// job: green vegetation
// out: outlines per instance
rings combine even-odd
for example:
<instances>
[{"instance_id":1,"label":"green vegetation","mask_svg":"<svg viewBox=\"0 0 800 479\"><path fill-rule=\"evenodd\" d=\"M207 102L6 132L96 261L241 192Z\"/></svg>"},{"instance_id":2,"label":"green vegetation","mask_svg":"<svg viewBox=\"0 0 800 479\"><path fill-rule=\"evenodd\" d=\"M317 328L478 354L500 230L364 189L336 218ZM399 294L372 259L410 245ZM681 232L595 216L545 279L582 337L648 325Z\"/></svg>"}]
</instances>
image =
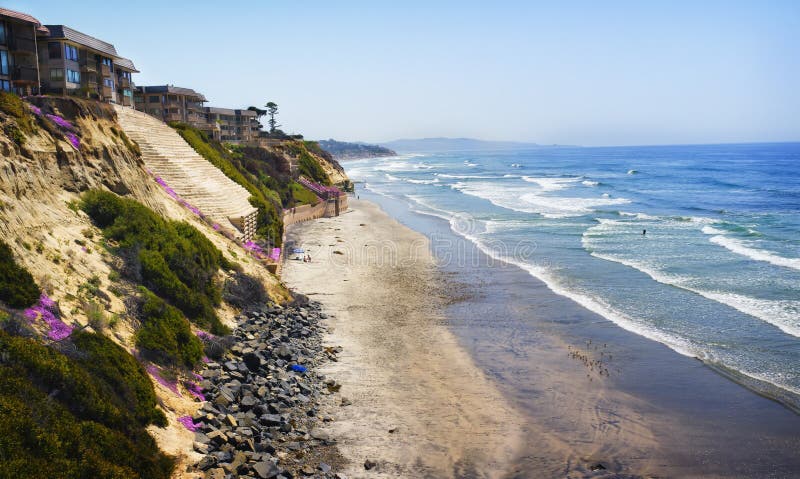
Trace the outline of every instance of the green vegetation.
<instances>
[{"instance_id":1,"label":"green vegetation","mask_svg":"<svg viewBox=\"0 0 800 479\"><path fill-rule=\"evenodd\" d=\"M167 425L166 417L161 410L157 408L158 402L151 382L144 368L131 354L108 338L101 335L78 331L72 334L72 341L83 354L79 361L88 371L108 384L124 407L133 413L139 424L143 425L154 424L162 427Z\"/></svg>"},{"instance_id":2,"label":"green vegetation","mask_svg":"<svg viewBox=\"0 0 800 479\"><path fill-rule=\"evenodd\" d=\"M319 201L316 195L298 183L292 182L290 186L291 191L296 203L299 204L315 204Z\"/></svg>"},{"instance_id":3,"label":"green vegetation","mask_svg":"<svg viewBox=\"0 0 800 479\"><path fill-rule=\"evenodd\" d=\"M140 313L142 324L136 335L136 345L142 349L145 354L161 364L167 364L182 365L191 368L199 362L203 354L203 346L201 342L191 330L189 323L177 309L169 305L150 291L144 290L142 294L142 303L140 307Z\"/></svg>"},{"instance_id":4,"label":"green vegetation","mask_svg":"<svg viewBox=\"0 0 800 479\"><path fill-rule=\"evenodd\" d=\"M265 106L267 110L267 114L270 118L268 121L269 129L270 133L275 133L278 127L280 126L275 118L278 112L278 105L270 100Z\"/></svg>"},{"instance_id":5,"label":"green vegetation","mask_svg":"<svg viewBox=\"0 0 800 479\"><path fill-rule=\"evenodd\" d=\"M306 143L317 144L313 142L304 142L296 141L289 144L289 151L298 158L298 165L300 173L304 176L322 185L331 185L330 179L318 162L309 152Z\"/></svg>"},{"instance_id":6,"label":"green vegetation","mask_svg":"<svg viewBox=\"0 0 800 479\"><path fill-rule=\"evenodd\" d=\"M16 134L23 135L23 143L25 133L31 133L35 130L34 121L30 113L28 112L22 99L12 92L0 91L0 111L4 112L17 120Z\"/></svg>"},{"instance_id":7,"label":"green vegetation","mask_svg":"<svg viewBox=\"0 0 800 479\"><path fill-rule=\"evenodd\" d=\"M102 231L105 237L119 244L115 251L125 260L126 266L124 273L131 280L144 285L179 309L198 326L211 329L214 334L227 334L228 330L220 321L214 309L221 301L220 289L214 278L220 267L227 269L233 268L219 250L201 233L186 223L166 220L138 202L120 197L110 192L91 190L83 194L81 207Z\"/></svg>"},{"instance_id":8,"label":"green vegetation","mask_svg":"<svg viewBox=\"0 0 800 479\"><path fill-rule=\"evenodd\" d=\"M164 414L156 408L156 399L152 384L143 369L130 354L107 338L86 332L73 332L74 350L71 357L28 338L14 337L0 330L0 349L3 361L0 365L0 438L0 477L29 478L82 478L86 477L123 478L169 478L174 465L173 460L159 451L155 442L145 429L146 424L165 425Z\"/></svg>"},{"instance_id":9,"label":"green vegetation","mask_svg":"<svg viewBox=\"0 0 800 479\"><path fill-rule=\"evenodd\" d=\"M40 289L29 272L24 268L17 264L14 258L13 253L8 244L0 239L0 301L2 301L11 307L20 309L28 307L36 303L41 293Z\"/></svg>"}]
</instances>

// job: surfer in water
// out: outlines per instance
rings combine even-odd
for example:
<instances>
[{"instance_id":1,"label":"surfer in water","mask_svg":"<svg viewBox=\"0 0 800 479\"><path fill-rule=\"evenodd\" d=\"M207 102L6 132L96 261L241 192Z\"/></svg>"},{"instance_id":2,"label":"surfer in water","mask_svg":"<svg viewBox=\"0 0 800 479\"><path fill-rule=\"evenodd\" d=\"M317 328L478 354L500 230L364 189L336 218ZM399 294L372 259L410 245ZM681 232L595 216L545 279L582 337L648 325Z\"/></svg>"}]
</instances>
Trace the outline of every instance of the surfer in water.
<instances>
[{"instance_id":1,"label":"surfer in water","mask_svg":"<svg viewBox=\"0 0 800 479\"><path fill-rule=\"evenodd\" d=\"M646 234L646 229L643 229L642 235L645 236Z\"/></svg>"}]
</instances>

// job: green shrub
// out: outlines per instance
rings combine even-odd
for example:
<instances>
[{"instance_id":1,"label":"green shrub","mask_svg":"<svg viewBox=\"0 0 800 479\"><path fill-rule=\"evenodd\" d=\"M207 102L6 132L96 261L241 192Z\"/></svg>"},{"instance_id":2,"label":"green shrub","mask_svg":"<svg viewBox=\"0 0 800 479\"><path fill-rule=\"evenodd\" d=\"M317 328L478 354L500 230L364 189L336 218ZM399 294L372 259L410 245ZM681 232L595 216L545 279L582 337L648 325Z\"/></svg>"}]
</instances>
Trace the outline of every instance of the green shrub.
<instances>
[{"instance_id":1,"label":"green shrub","mask_svg":"<svg viewBox=\"0 0 800 479\"><path fill-rule=\"evenodd\" d=\"M201 341L192 332L189 324L180 311L165 302L149 291L144 291L142 300L141 313L142 325L136 333L136 344L149 357L162 364L171 364L187 366L191 368L199 362L203 354L203 347Z\"/></svg>"},{"instance_id":2,"label":"green shrub","mask_svg":"<svg viewBox=\"0 0 800 479\"><path fill-rule=\"evenodd\" d=\"M162 411L157 407L158 403L151 380L143 367L131 354L108 338L102 335L83 332L75 332L72 337L74 343L82 353L80 363L95 376L106 382L118 397L122 405L130 411L141 425L155 424L162 427L167 425L166 417Z\"/></svg>"},{"instance_id":3,"label":"green shrub","mask_svg":"<svg viewBox=\"0 0 800 479\"><path fill-rule=\"evenodd\" d=\"M221 253L203 234L187 223L166 220L138 202L120 197L110 192L92 190L85 193L82 198L82 208L103 231L104 236L119 243L117 252L127 262L126 273L131 280L140 281L145 286L181 310L191 320L202 327L211 329L214 334L225 334L229 331L219 320L213 307L220 304L221 294L214 278L220 267L227 268L231 266Z\"/></svg>"},{"instance_id":4,"label":"green shrub","mask_svg":"<svg viewBox=\"0 0 800 479\"><path fill-rule=\"evenodd\" d=\"M81 306L87 318L89 324L95 331L100 332L106 328L108 323L104 308L99 304L94 301L85 301Z\"/></svg>"},{"instance_id":5,"label":"green shrub","mask_svg":"<svg viewBox=\"0 0 800 479\"><path fill-rule=\"evenodd\" d=\"M77 478L92 477L169 479L175 461L159 451L156 443L143 426L151 422L166 423L154 413L155 397L151 383L140 366L138 371L128 368L136 362L128 353L105 338L87 333L75 333L78 359L73 359L32 339L11 336L0 330L0 350L4 361L0 366L0 455L0 477L29 478ZM127 389L119 387L122 381L134 384ZM141 417L131 413L138 410L147 412Z\"/></svg>"},{"instance_id":6,"label":"green shrub","mask_svg":"<svg viewBox=\"0 0 800 479\"><path fill-rule=\"evenodd\" d=\"M41 293L40 289L36 284L30 273L25 269L17 264L14 258L12 250L4 241L0 240L0 301L5 302L9 306L15 308L26 308L36 303Z\"/></svg>"},{"instance_id":7,"label":"green shrub","mask_svg":"<svg viewBox=\"0 0 800 479\"><path fill-rule=\"evenodd\" d=\"M298 183L292 182L290 186L292 194L297 204L309 204L313 205L319 202L318 197L312 192L302 186Z\"/></svg>"}]
</instances>

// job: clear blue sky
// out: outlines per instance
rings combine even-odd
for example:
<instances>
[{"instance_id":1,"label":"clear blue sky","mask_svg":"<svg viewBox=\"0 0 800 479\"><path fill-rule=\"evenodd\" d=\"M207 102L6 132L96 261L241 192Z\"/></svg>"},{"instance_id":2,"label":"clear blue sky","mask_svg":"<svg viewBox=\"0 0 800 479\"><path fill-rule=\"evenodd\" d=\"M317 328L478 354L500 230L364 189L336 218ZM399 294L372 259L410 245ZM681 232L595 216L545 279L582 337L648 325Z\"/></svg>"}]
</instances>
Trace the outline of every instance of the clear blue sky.
<instances>
[{"instance_id":1,"label":"clear blue sky","mask_svg":"<svg viewBox=\"0 0 800 479\"><path fill-rule=\"evenodd\" d=\"M655 144L800 140L800 1L492 1L297 1L251 0L206 1L142 0L124 3L101 1L2 0L2 6L33 14L46 24L64 24L111 42L143 72L133 78L140 85L169 83L201 90L214 106L245 107L275 100L281 107L280 120L286 131L303 133L309 138L378 141L412 137L453 136L589 145Z\"/></svg>"}]
</instances>

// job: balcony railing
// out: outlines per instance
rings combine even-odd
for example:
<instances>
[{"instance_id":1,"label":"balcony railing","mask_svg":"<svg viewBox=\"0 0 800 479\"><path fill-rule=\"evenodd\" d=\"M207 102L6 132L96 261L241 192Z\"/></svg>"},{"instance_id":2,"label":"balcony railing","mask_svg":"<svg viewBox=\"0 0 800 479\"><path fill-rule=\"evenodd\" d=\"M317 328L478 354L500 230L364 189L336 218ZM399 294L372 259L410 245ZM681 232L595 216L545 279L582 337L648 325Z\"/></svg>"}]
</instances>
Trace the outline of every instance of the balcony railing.
<instances>
[{"instance_id":1,"label":"balcony railing","mask_svg":"<svg viewBox=\"0 0 800 479\"><path fill-rule=\"evenodd\" d=\"M18 83L36 83L39 81L37 73L37 69L33 67L29 67L19 66L13 70L12 78L15 84Z\"/></svg>"},{"instance_id":2,"label":"balcony railing","mask_svg":"<svg viewBox=\"0 0 800 479\"><path fill-rule=\"evenodd\" d=\"M97 69L96 62L92 60L89 60L84 58L79 62L81 71L87 73L91 72L92 73L96 73Z\"/></svg>"},{"instance_id":3,"label":"balcony railing","mask_svg":"<svg viewBox=\"0 0 800 479\"><path fill-rule=\"evenodd\" d=\"M109 66L105 64L101 64L100 67L102 69L100 69L102 76L107 77L109 77L111 75L111 71Z\"/></svg>"},{"instance_id":4,"label":"balcony railing","mask_svg":"<svg viewBox=\"0 0 800 479\"><path fill-rule=\"evenodd\" d=\"M106 98L110 98L112 95L112 88L104 85L101 89L102 96Z\"/></svg>"},{"instance_id":5,"label":"balcony railing","mask_svg":"<svg viewBox=\"0 0 800 479\"><path fill-rule=\"evenodd\" d=\"M131 82L129 79L122 77L121 76L118 80L118 85L124 88L127 88L131 86Z\"/></svg>"},{"instance_id":6,"label":"balcony railing","mask_svg":"<svg viewBox=\"0 0 800 479\"><path fill-rule=\"evenodd\" d=\"M8 46L11 51L15 53L19 53L23 52L32 54L36 52L36 45L34 40L24 38L12 37L8 39Z\"/></svg>"}]
</instances>

